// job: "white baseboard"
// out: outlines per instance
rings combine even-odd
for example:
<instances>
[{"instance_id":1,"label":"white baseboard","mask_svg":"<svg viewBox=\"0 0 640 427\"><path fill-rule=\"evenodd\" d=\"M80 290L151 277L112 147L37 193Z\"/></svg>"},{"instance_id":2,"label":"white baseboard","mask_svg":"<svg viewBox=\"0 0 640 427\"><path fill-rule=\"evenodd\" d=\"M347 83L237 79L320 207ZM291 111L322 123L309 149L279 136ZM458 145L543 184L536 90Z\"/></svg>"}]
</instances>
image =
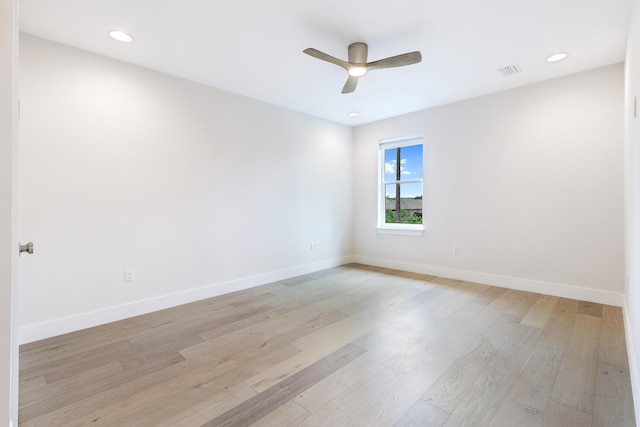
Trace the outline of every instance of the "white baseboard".
<instances>
[{"instance_id":1,"label":"white baseboard","mask_svg":"<svg viewBox=\"0 0 640 427\"><path fill-rule=\"evenodd\" d=\"M425 274L497 286L617 306L622 307L624 303L623 294L548 282L435 266L361 256L349 256L351 257L336 258L267 273L192 289L95 311L82 313L37 324L22 326L19 330L19 342L23 344L67 333L172 307L269 283L342 265L352 262Z\"/></svg>"},{"instance_id":2,"label":"white baseboard","mask_svg":"<svg viewBox=\"0 0 640 427\"><path fill-rule=\"evenodd\" d=\"M436 266L362 256L352 256L353 262L405 271L479 283L512 289L538 293L622 307L624 303L624 294L614 292L563 284L486 273Z\"/></svg>"},{"instance_id":3,"label":"white baseboard","mask_svg":"<svg viewBox=\"0 0 640 427\"><path fill-rule=\"evenodd\" d=\"M630 311L627 301L625 297L623 308L623 314L629 366L629 370L632 389L635 416L636 420L640 420L640 372L638 371L636 346L633 338L634 336L632 329Z\"/></svg>"},{"instance_id":4,"label":"white baseboard","mask_svg":"<svg viewBox=\"0 0 640 427\"><path fill-rule=\"evenodd\" d=\"M23 344L67 333L160 310L221 295L270 283L277 281L334 267L352 262L351 257L342 257L303 265L267 273L214 284L202 287L169 294L90 312L82 313L41 323L19 327L19 342Z\"/></svg>"}]
</instances>

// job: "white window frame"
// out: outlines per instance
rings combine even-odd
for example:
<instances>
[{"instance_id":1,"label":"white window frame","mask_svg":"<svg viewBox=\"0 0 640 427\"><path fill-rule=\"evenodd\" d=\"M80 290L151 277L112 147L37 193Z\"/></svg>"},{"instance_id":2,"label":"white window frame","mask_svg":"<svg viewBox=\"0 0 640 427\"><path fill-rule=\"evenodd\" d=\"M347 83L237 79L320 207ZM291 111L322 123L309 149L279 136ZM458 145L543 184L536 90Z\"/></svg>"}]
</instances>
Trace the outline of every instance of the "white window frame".
<instances>
[{"instance_id":1,"label":"white window frame","mask_svg":"<svg viewBox=\"0 0 640 427\"><path fill-rule=\"evenodd\" d=\"M422 218L422 224L408 224L386 223L386 185L390 184L401 183L419 183L423 184L423 179L412 179L397 181L385 181L385 150L401 147L421 144L423 147L423 175L424 173L424 143L422 135L412 135L401 137L379 140L378 191L378 222L377 231L381 234L391 234L413 236L422 236L426 227L424 214ZM423 187L423 195L422 204L424 213L424 184Z\"/></svg>"}]
</instances>

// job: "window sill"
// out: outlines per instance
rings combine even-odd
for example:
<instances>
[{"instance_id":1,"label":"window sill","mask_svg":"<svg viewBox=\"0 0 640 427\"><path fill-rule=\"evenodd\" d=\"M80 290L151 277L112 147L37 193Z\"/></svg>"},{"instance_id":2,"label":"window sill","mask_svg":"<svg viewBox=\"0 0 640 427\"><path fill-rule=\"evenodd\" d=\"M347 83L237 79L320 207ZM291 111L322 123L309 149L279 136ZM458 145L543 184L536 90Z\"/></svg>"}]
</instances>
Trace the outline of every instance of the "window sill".
<instances>
[{"instance_id":1,"label":"window sill","mask_svg":"<svg viewBox=\"0 0 640 427\"><path fill-rule=\"evenodd\" d=\"M378 226L377 229L378 234L404 235L407 236L422 236L426 228L422 225L418 226L414 225L392 225L386 224L383 226Z\"/></svg>"}]
</instances>

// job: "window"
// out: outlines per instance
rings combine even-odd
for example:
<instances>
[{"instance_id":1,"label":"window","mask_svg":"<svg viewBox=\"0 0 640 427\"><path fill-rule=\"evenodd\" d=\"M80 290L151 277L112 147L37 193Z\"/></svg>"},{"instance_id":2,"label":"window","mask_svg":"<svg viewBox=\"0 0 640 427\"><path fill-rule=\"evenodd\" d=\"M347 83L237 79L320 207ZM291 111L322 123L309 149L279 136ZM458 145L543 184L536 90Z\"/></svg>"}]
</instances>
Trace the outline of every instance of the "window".
<instances>
[{"instance_id":1,"label":"window","mask_svg":"<svg viewBox=\"0 0 640 427\"><path fill-rule=\"evenodd\" d=\"M422 136L411 136L380 141L379 155L380 161L379 213L378 230L384 233L416 235L421 235L424 229L423 218L423 145Z\"/></svg>"}]
</instances>

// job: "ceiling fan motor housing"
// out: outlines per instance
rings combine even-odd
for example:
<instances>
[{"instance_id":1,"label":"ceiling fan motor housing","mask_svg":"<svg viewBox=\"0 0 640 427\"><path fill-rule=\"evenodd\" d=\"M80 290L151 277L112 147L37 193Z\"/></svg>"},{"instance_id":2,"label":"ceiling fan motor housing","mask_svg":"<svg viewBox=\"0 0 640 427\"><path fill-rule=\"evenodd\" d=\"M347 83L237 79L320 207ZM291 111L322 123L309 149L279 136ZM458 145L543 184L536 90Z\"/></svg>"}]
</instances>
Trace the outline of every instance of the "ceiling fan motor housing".
<instances>
[{"instance_id":1,"label":"ceiling fan motor housing","mask_svg":"<svg viewBox=\"0 0 640 427\"><path fill-rule=\"evenodd\" d=\"M360 42L356 42L349 45L348 50L348 57L350 63L365 66L367 62L368 49L368 45L364 43Z\"/></svg>"}]
</instances>

